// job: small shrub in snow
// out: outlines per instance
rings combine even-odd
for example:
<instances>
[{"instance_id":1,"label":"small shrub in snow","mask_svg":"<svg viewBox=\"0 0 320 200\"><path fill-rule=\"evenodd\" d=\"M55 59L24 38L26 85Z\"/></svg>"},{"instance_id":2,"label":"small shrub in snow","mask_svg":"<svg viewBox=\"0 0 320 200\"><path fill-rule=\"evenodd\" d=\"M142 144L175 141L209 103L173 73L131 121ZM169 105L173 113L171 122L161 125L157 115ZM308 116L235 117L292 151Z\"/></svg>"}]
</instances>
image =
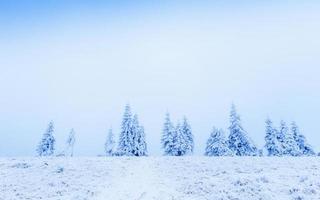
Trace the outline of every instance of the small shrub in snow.
<instances>
[{"instance_id":1,"label":"small shrub in snow","mask_svg":"<svg viewBox=\"0 0 320 200\"><path fill-rule=\"evenodd\" d=\"M10 167L15 168L25 169L30 167L32 166L27 163L17 163L15 164Z\"/></svg>"},{"instance_id":2,"label":"small shrub in snow","mask_svg":"<svg viewBox=\"0 0 320 200\"><path fill-rule=\"evenodd\" d=\"M64 171L64 167L59 166L59 168L58 166L55 172L58 173L63 173Z\"/></svg>"}]
</instances>

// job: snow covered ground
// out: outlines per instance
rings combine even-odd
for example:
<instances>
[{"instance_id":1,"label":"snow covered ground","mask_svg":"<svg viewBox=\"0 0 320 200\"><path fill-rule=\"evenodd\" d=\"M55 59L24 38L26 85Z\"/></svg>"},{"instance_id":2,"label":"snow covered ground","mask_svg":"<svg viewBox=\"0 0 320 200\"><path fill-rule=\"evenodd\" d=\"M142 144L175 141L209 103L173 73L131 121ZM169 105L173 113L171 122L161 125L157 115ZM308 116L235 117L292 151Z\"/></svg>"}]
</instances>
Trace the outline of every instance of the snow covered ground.
<instances>
[{"instance_id":1,"label":"snow covered ground","mask_svg":"<svg viewBox=\"0 0 320 200\"><path fill-rule=\"evenodd\" d=\"M63 199L80 200L84 199L103 200L112 200L123 199L128 200L177 199L195 199L199 200L206 199L289 199L320 199L320 157L300 158L233 157L142 157L138 158L124 157L113 157L109 158L99 157L92 157L66 158L61 157L57 158L0 158L0 200L23 199Z\"/></svg>"}]
</instances>

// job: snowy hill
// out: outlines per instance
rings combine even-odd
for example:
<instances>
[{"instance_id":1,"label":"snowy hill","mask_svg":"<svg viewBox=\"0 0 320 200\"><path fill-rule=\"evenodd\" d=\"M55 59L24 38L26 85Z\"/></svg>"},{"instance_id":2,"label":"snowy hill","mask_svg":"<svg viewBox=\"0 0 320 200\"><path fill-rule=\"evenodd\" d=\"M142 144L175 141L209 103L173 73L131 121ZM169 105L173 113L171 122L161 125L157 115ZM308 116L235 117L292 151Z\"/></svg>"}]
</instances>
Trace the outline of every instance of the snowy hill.
<instances>
[{"instance_id":1,"label":"snowy hill","mask_svg":"<svg viewBox=\"0 0 320 200\"><path fill-rule=\"evenodd\" d=\"M142 199L195 199L199 200L208 199L320 199L320 157L291 158L247 157L142 157L132 157L64 158L0 158L0 200L19 199L70 199L74 200L89 199L106 200L125 199L135 200Z\"/></svg>"}]
</instances>

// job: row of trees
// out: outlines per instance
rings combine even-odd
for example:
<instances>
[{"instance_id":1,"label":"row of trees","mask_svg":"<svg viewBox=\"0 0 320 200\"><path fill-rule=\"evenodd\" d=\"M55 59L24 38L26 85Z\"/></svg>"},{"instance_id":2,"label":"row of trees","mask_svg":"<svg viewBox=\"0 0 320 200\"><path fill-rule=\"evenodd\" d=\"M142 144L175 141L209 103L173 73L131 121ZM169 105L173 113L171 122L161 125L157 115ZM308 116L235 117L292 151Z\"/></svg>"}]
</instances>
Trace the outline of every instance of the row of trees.
<instances>
[{"instance_id":1,"label":"row of trees","mask_svg":"<svg viewBox=\"0 0 320 200\"><path fill-rule=\"evenodd\" d=\"M246 132L242 127L240 117L237 113L234 105L232 105L230 116L230 125L229 129L230 133L228 139L225 136L223 130L214 128L207 142L205 153L205 155L210 156L234 156L232 155L241 156L260 156L264 154L262 149L259 150L253 142L248 136ZM311 146L307 142L305 137L299 131L299 129L295 122L291 122L291 129L289 129L284 121L281 121L279 129L275 128L271 120L267 118L266 122L265 145L264 147L266 151L266 156L311 156L315 155L315 153Z\"/></svg>"},{"instance_id":2,"label":"row of trees","mask_svg":"<svg viewBox=\"0 0 320 200\"><path fill-rule=\"evenodd\" d=\"M205 155L210 156L263 156L263 149L259 150L242 126L240 117L237 113L234 105L232 105L230 115L229 137L226 137L223 130L214 127L207 142L205 150ZM139 122L137 114L132 114L130 106L126 105L121 125L121 129L117 146L112 129L109 130L105 144L105 150L106 156L148 156L147 145L145 135L144 128ZM281 121L280 128L278 129L274 127L271 120L267 118L266 122L265 141L264 148L267 156L311 156L315 154L311 146L307 143L306 139L299 131L299 129L295 122L292 121L290 131L284 121ZM166 114L162 132L161 142L164 155L169 156L177 156L192 155L194 148L194 139L190 125L186 117L183 118L181 124L179 121L176 125L171 121L169 113ZM37 150L38 156L47 156L54 155L55 147L55 140L53 135L54 131L54 124L50 122L48 128L44 134L38 146ZM75 141L75 131L72 129L67 140L65 149L57 155L64 156L73 156L73 148Z\"/></svg>"}]
</instances>

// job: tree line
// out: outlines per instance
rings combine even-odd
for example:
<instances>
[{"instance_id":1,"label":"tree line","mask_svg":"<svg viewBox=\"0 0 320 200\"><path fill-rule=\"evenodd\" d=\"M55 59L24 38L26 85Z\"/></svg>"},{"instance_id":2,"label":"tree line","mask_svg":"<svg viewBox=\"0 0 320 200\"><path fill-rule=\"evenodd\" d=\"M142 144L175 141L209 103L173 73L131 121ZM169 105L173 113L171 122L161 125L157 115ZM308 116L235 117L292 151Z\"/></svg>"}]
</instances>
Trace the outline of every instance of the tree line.
<instances>
[{"instance_id":1,"label":"tree line","mask_svg":"<svg viewBox=\"0 0 320 200\"><path fill-rule=\"evenodd\" d=\"M207 141L204 155L209 156L302 156L312 156L316 155L311 145L307 143L305 136L300 132L296 123L292 122L289 130L285 122L281 121L279 129L275 127L269 118L265 121L266 125L265 132L265 144L263 149L258 149L241 125L241 120L234 105L231 105L229 133L227 138L223 130L213 127L210 135ZM144 128L139 122L137 114L132 114L130 105L126 105L122 120L118 143L116 145L115 137L111 128L108 132L104 146L106 156L148 156L148 151ZM163 155L168 156L177 156L192 155L194 150L194 138L191 127L186 117L183 117L182 122L175 125L171 120L168 111L165 116L162 133L161 142L161 146L163 151ZM50 156L54 155L61 156L73 156L73 150L75 142L75 132L72 128L67 140L65 149L59 153L55 153L54 123L50 122L37 148L37 156Z\"/></svg>"}]
</instances>

